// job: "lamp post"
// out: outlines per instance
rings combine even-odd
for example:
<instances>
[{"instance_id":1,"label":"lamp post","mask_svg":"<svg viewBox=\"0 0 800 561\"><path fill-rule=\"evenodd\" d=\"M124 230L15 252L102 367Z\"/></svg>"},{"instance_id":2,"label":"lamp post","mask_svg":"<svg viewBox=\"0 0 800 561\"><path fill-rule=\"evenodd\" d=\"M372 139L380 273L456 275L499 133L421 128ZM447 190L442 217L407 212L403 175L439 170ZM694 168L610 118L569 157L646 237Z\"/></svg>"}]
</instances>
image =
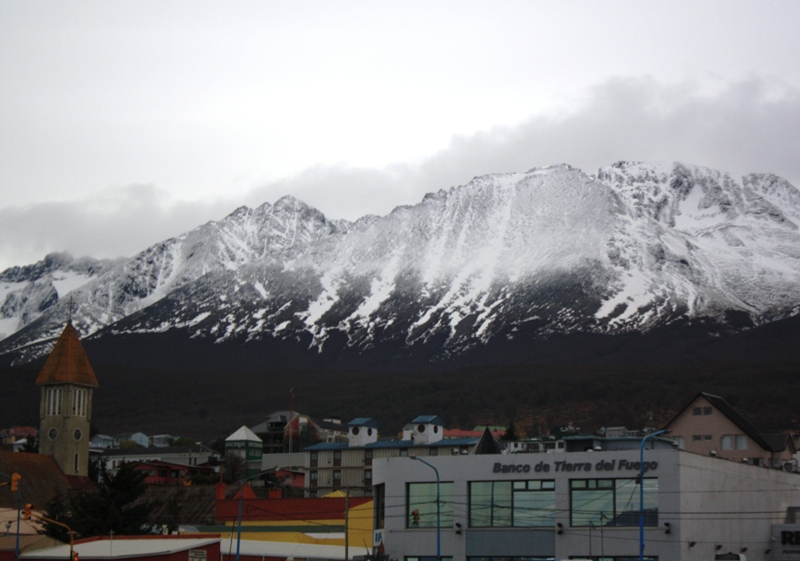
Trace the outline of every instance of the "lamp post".
<instances>
[{"instance_id":1,"label":"lamp post","mask_svg":"<svg viewBox=\"0 0 800 561\"><path fill-rule=\"evenodd\" d=\"M433 469L436 475L436 497L437 519L437 550L436 557L437 561L441 561L441 514L440 491L440 478L438 470L435 466L419 457L415 456L409 456L410 459L419 461Z\"/></svg>"},{"instance_id":2,"label":"lamp post","mask_svg":"<svg viewBox=\"0 0 800 561\"><path fill-rule=\"evenodd\" d=\"M271 470L265 470L248 477L242 480L242 486L239 491L240 499L239 497L238 513L237 536L237 540L236 561L239 561L240 557L240 550L241 532L243 508L243 494L244 484L248 481L269 472Z\"/></svg>"},{"instance_id":3,"label":"lamp post","mask_svg":"<svg viewBox=\"0 0 800 561\"><path fill-rule=\"evenodd\" d=\"M643 561L644 557L643 553L644 551L644 451L647 440L670 431L668 430L660 430L645 436L642 439L640 449L640 470L639 474L640 496L639 532L639 561Z\"/></svg>"}]
</instances>

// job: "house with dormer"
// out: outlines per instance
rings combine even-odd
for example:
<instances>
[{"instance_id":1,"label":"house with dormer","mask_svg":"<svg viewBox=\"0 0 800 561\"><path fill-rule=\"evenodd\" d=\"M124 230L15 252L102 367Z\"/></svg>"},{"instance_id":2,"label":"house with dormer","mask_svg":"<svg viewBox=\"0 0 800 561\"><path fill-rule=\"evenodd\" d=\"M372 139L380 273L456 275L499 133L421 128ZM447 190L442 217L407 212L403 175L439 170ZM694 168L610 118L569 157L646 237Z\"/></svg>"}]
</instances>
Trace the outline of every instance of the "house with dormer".
<instances>
[{"instance_id":1,"label":"house with dormer","mask_svg":"<svg viewBox=\"0 0 800 561\"><path fill-rule=\"evenodd\" d=\"M791 461L796 450L791 436L787 434L772 434L762 433L721 397L701 392L680 411L664 428L670 431L668 437L675 441L680 449L697 454L708 455L735 461L775 468L783 468Z\"/></svg>"},{"instance_id":2,"label":"house with dormer","mask_svg":"<svg viewBox=\"0 0 800 561\"><path fill-rule=\"evenodd\" d=\"M347 441L316 444L305 449L305 497L321 497L335 491L345 491L354 497L372 496L372 463L374 459L381 458L416 456L452 456L472 453L480 437L444 439L445 422L436 415L424 415L416 418L405 428L401 439L380 439L377 421L370 418L357 418L348 423Z\"/></svg>"}]
</instances>

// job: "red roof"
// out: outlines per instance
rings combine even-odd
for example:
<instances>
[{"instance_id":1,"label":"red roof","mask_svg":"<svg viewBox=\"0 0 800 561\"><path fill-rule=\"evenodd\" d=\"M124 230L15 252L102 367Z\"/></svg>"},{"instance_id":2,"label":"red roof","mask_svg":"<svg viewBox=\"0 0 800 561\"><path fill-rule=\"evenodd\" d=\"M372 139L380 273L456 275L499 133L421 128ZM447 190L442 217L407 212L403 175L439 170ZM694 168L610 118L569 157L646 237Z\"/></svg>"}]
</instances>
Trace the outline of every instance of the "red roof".
<instances>
[{"instance_id":1,"label":"red roof","mask_svg":"<svg viewBox=\"0 0 800 561\"><path fill-rule=\"evenodd\" d=\"M480 431L457 429L446 429L444 432L444 438L464 438L473 437L478 438L482 436L484 431ZM490 431L491 435L496 439L497 439L504 435L506 431L504 430Z\"/></svg>"},{"instance_id":2,"label":"red roof","mask_svg":"<svg viewBox=\"0 0 800 561\"><path fill-rule=\"evenodd\" d=\"M61 383L71 383L95 387L99 385L93 369L81 344L77 332L71 323L67 324L50 354L36 381L36 385L43 385Z\"/></svg>"},{"instance_id":3,"label":"red roof","mask_svg":"<svg viewBox=\"0 0 800 561\"><path fill-rule=\"evenodd\" d=\"M63 474L52 456L21 452L8 452L0 451L0 472L8 474L19 473L22 477L20 482L21 498L23 503L30 503L34 505L34 509L44 509L49 501L56 495L65 493L71 489L82 489L95 485L86 477L68 477ZM8 492L0 492L0 508L16 508L16 495Z\"/></svg>"}]
</instances>

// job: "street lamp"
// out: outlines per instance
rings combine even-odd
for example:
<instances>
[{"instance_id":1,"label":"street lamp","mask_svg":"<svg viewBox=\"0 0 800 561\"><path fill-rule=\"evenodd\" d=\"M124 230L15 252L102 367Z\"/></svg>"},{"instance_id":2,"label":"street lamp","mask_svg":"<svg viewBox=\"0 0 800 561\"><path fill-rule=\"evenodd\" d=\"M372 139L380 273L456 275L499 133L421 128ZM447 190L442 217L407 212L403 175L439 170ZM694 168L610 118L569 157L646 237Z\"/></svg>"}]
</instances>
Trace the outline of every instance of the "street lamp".
<instances>
[{"instance_id":1,"label":"street lamp","mask_svg":"<svg viewBox=\"0 0 800 561\"><path fill-rule=\"evenodd\" d=\"M436 467L430 463L416 456L409 456L410 459L419 461L433 469L436 475L436 496L437 518L437 552L436 557L437 561L441 561L441 514L440 491L440 478L439 473Z\"/></svg>"},{"instance_id":2,"label":"street lamp","mask_svg":"<svg viewBox=\"0 0 800 561\"><path fill-rule=\"evenodd\" d=\"M640 495L639 533L639 561L643 561L644 543L644 451L647 440L670 431L665 429L647 435L642 438L640 449L640 471L639 475Z\"/></svg>"},{"instance_id":3,"label":"street lamp","mask_svg":"<svg viewBox=\"0 0 800 561\"><path fill-rule=\"evenodd\" d=\"M269 472L270 470L265 470L248 477L242 480L242 486L239 491L240 499L239 497L237 534L237 542L236 561L239 561L240 557L241 525L242 527L243 499L243 494L244 484L248 481Z\"/></svg>"}]
</instances>

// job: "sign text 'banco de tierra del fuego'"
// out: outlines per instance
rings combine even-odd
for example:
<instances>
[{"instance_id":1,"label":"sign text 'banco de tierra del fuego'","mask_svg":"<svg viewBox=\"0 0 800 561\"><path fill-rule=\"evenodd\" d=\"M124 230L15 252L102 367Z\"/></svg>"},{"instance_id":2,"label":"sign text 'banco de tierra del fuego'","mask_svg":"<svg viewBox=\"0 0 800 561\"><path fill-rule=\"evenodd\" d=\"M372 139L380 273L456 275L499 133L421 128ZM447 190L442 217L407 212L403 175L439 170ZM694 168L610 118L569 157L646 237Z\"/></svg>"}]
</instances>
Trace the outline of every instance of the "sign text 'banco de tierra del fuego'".
<instances>
[{"instance_id":1,"label":"sign text 'banco de tierra del fuego'","mask_svg":"<svg viewBox=\"0 0 800 561\"><path fill-rule=\"evenodd\" d=\"M626 471L645 472L657 470L658 464L655 460L641 464L637 461L619 460L602 460L595 463L587 462L578 462L556 461L552 463L541 461L535 465L529 464L512 464L494 463L492 473L528 473L571 472L603 472Z\"/></svg>"}]
</instances>

